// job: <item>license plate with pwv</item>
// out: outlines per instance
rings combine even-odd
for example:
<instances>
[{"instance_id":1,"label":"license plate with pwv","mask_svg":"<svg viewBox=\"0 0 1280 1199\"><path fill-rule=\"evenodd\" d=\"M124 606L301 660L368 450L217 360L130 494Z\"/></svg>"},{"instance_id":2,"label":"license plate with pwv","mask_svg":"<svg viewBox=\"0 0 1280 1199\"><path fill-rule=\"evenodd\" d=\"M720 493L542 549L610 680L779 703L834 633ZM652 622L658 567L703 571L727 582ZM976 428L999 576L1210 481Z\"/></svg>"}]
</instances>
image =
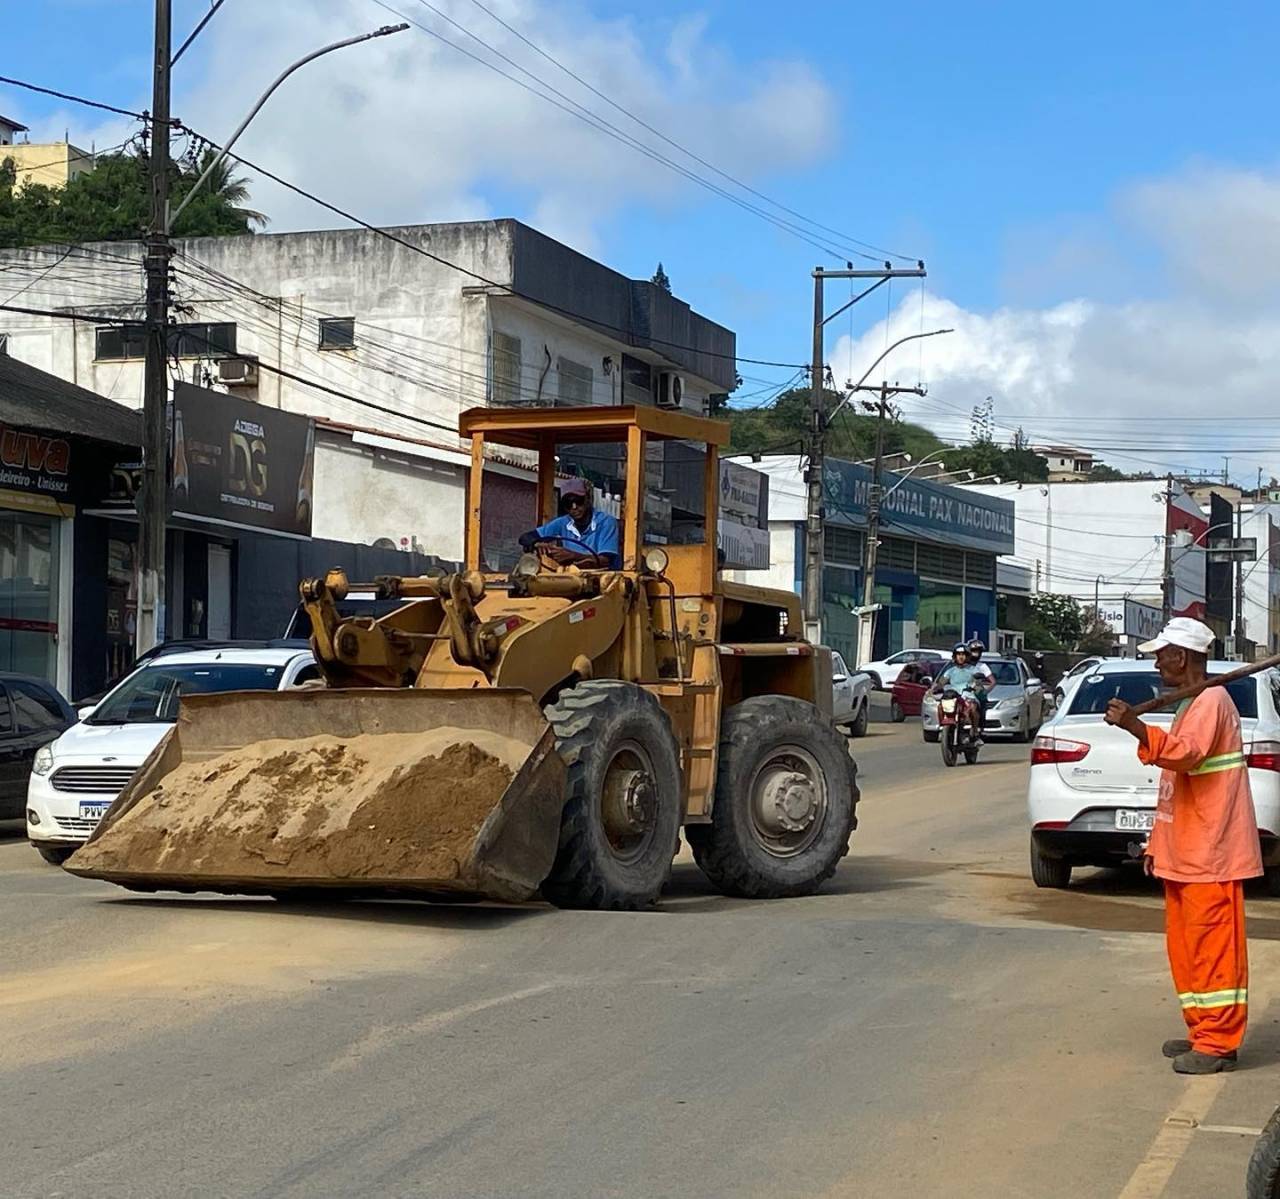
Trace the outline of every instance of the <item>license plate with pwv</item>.
<instances>
[{"instance_id":1,"label":"license plate with pwv","mask_svg":"<svg viewBox=\"0 0 1280 1199\"><path fill-rule=\"evenodd\" d=\"M1125 831L1149 831L1153 829L1155 813L1152 809L1133 810L1125 809L1118 809L1115 814L1115 829Z\"/></svg>"},{"instance_id":2,"label":"license plate with pwv","mask_svg":"<svg viewBox=\"0 0 1280 1199\"><path fill-rule=\"evenodd\" d=\"M82 801L79 805L80 819L99 821L111 805L111 801Z\"/></svg>"}]
</instances>

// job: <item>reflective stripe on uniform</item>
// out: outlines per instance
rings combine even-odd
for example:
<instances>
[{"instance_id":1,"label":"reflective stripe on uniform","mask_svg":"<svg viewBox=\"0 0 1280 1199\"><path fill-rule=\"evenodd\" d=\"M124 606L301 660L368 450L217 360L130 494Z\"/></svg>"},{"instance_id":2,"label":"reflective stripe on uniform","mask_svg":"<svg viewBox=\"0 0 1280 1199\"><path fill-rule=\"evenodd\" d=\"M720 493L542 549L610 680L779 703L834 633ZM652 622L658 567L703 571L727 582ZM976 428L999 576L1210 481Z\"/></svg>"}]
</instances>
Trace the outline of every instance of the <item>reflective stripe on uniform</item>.
<instances>
[{"instance_id":1,"label":"reflective stripe on uniform","mask_svg":"<svg viewBox=\"0 0 1280 1199\"><path fill-rule=\"evenodd\" d=\"M1234 988L1204 993L1186 992L1178 994L1182 1009L1193 1008L1202 1009L1217 1008L1248 1004L1248 988Z\"/></svg>"},{"instance_id":2,"label":"reflective stripe on uniform","mask_svg":"<svg viewBox=\"0 0 1280 1199\"><path fill-rule=\"evenodd\" d=\"M1246 763L1245 755L1240 751L1208 757L1199 767L1189 772L1193 775L1205 775L1243 767Z\"/></svg>"}]
</instances>

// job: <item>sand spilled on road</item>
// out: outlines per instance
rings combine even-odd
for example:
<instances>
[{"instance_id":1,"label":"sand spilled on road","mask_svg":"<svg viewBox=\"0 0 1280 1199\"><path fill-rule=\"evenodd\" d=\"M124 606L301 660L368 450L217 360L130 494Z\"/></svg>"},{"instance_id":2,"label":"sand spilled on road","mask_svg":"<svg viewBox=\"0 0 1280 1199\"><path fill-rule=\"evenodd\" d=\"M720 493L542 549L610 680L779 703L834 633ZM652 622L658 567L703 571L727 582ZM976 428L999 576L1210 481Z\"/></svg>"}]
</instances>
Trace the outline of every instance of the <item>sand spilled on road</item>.
<instances>
[{"instance_id":1,"label":"sand spilled on road","mask_svg":"<svg viewBox=\"0 0 1280 1199\"><path fill-rule=\"evenodd\" d=\"M529 752L526 744L490 731L444 727L420 733L364 735L344 739L328 736L258 742L205 761L184 763L162 779L158 786L73 857L72 866L101 872L144 871L167 876L273 879L456 879L475 836Z\"/></svg>"}]
</instances>

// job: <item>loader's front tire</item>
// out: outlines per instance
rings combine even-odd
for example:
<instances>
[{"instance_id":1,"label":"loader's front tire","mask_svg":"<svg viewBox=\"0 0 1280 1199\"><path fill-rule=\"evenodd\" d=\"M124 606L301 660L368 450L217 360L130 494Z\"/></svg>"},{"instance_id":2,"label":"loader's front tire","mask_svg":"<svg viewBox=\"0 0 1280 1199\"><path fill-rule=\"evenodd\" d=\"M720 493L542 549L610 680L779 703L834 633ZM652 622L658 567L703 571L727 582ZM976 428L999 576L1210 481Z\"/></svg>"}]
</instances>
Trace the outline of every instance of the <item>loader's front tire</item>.
<instances>
[{"instance_id":1,"label":"loader's front tire","mask_svg":"<svg viewBox=\"0 0 1280 1199\"><path fill-rule=\"evenodd\" d=\"M682 811L682 781L678 747L667 716L655 696L637 685L615 680L589 680L565 691L544 711L556 734L557 750L567 767L566 792L557 857L541 892L552 904L567 908L630 910L654 904L667 880L677 847Z\"/></svg>"},{"instance_id":2,"label":"loader's front tire","mask_svg":"<svg viewBox=\"0 0 1280 1199\"><path fill-rule=\"evenodd\" d=\"M747 898L777 898L813 894L834 872L856 825L856 768L844 740L821 717L813 705L789 696L752 697L726 710L722 722L716 791L711 824L685 827L696 862L710 880L723 894Z\"/></svg>"}]
</instances>

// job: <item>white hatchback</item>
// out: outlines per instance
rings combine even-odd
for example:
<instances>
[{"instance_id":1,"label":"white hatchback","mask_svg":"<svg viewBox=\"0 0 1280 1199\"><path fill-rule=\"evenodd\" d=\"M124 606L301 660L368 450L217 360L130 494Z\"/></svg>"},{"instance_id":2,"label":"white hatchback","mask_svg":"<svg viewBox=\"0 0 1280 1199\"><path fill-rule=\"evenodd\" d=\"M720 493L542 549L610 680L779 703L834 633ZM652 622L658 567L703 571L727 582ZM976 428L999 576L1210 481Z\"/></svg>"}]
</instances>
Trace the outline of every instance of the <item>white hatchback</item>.
<instances>
[{"instance_id":1,"label":"white hatchback","mask_svg":"<svg viewBox=\"0 0 1280 1199\"><path fill-rule=\"evenodd\" d=\"M82 713L82 720L36 753L28 786L26 818L28 840L47 861L60 864L92 833L99 820L176 719L180 696L194 693L286 689L321 678L310 650L295 648L236 648L231 646L159 654L126 677L93 708Z\"/></svg>"},{"instance_id":2,"label":"white hatchback","mask_svg":"<svg viewBox=\"0 0 1280 1199\"><path fill-rule=\"evenodd\" d=\"M1151 698L1164 690L1152 662L1105 658L1072 682L1060 710L1033 742L1028 797L1031 832L1031 874L1038 887L1067 887L1074 865L1110 866L1139 855L1153 825L1160 770L1140 763L1133 736L1104 722L1103 714L1111 697L1135 704ZM1226 685L1241 717L1244 745L1268 885L1272 894L1280 894L1280 709L1280 673L1273 669ZM1210 675L1224 673L1240 664L1215 660L1208 665ZM1172 711L1143 717L1154 724L1172 724Z\"/></svg>"}]
</instances>

